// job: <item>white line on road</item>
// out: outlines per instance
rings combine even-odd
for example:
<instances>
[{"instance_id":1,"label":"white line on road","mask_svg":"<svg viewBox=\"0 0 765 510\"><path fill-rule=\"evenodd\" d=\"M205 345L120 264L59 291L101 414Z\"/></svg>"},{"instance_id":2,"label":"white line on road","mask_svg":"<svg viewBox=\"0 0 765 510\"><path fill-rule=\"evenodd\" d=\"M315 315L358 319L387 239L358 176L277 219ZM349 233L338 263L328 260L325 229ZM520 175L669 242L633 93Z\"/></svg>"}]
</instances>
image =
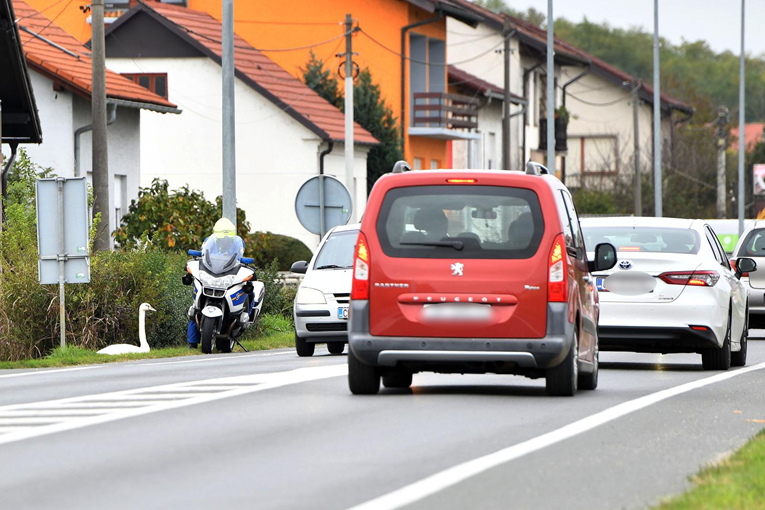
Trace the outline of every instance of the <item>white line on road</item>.
<instances>
[{"instance_id":1,"label":"white line on road","mask_svg":"<svg viewBox=\"0 0 765 510\"><path fill-rule=\"evenodd\" d=\"M180 383L100 394L68 398L51 401L9 405L0 407L0 423L12 425L19 421L40 423L44 420L56 420L56 423L12 429L0 435L0 445L50 434L162 411L194 405L304 382L342 376L347 374L347 364L305 368L282 372L230 377ZM125 399L139 397L146 393L196 386L202 390L206 388L206 384L230 385L237 386L235 389L213 393L205 391L197 394L183 393L180 399L159 401L146 400L138 407L127 407L111 409L105 409L123 403ZM67 409L71 407L92 405L95 401L104 408L102 413L96 416L77 416L38 418L13 417L13 413L18 410L46 410Z\"/></svg>"},{"instance_id":2,"label":"white line on road","mask_svg":"<svg viewBox=\"0 0 765 510\"><path fill-rule=\"evenodd\" d=\"M84 370L88 370L102 367L102 365L98 365L94 366L89 366L69 368L51 369L23 372L19 373L7 374L0 375L0 378L20 377L37 375L54 374L58 374L64 372Z\"/></svg>"},{"instance_id":3,"label":"white line on road","mask_svg":"<svg viewBox=\"0 0 765 510\"><path fill-rule=\"evenodd\" d=\"M190 360L173 361L165 362L143 363L134 363L129 366L153 366L175 364L198 363L216 361L235 361L243 358L276 356L294 354L293 350L288 352L262 353L243 354L236 356L225 356L205 358L197 358Z\"/></svg>"},{"instance_id":4,"label":"white line on road","mask_svg":"<svg viewBox=\"0 0 765 510\"><path fill-rule=\"evenodd\" d=\"M617 405L545 434L487 455L463 463L434 474L416 482L362 504L353 507L348 510L394 510L413 503L457 484L479 474L491 469L598 427L604 424L672 397L754 371L765 369L765 362L748 367L730 371L660 391Z\"/></svg>"}]
</instances>

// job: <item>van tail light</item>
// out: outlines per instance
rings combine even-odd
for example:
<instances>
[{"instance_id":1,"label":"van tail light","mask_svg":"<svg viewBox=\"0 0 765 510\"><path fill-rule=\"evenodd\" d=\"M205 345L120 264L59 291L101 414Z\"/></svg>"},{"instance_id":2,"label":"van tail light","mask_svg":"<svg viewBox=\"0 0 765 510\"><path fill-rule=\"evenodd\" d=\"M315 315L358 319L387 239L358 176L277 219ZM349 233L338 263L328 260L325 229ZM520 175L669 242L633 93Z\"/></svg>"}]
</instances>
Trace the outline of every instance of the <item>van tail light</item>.
<instances>
[{"instance_id":1,"label":"van tail light","mask_svg":"<svg viewBox=\"0 0 765 510\"><path fill-rule=\"evenodd\" d=\"M353 276L351 294L351 300L369 300L369 294L370 255L366 238L363 232L360 231L356 244L355 250L353 270Z\"/></svg>"},{"instance_id":2,"label":"van tail light","mask_svg":"<svg viewBox=\"0 0 765 510\"><path fill-rule=\"evenodd\" d=\"M730 259L730 262L731 268L735 274L736 270L736 259ZM749 273L742 273L741 276L742 278L747 277L749 277Z\"/></svg>"},{"instance_id":3,"label":"van tail light","mask_svg":"<svg viewBox=\"0 0 765 510\"><path fill-rule=\"evenodd\" d=\"M679 271L677 272L666 272L661 274L659 278L666 283L672 285L681 285L705 287L713 287L719 280L720 276L718 272L714 271Z\"/></svg>"},{"instance_id":4,"label":"van tail light","mask_svg":"<svg viewBox=\"0 0 765 510\"><path fill-rule=\"evenodd\" d=\"M548 294L548 302L567 302L568 296L567 268L565 242L564 234L559 234L554 241L550 252L549 261Z\"/></svg>"}]
</instances>

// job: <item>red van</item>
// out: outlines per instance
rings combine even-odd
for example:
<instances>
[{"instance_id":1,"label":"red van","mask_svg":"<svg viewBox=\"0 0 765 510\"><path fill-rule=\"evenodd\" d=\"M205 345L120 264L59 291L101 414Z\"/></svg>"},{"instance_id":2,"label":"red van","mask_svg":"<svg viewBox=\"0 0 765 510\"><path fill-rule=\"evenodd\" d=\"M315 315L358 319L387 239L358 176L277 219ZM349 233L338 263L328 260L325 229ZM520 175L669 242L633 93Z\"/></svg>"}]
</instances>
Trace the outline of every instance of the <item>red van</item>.
<instances>
[{"instance_id":1,"label":"red van","mask_svg":"<svg viewBox=\"0 0 765 510\"><path fill-rule=\"evenodd\" d=\"M518 374L533 378L545 377L549 395L574 395L578 388L596 389L598 377L598 295L590 272L611 269L617 261L614 247L607 243L596 246L594 261L587 261L583 237L571 195L565 186L542 166L531 162L525 171L400 171L401 165L380 179L371 192L355 249L349 328L349 387L353 394L376 394L381 380L389 388L409 388L414 372Z\"/></svg>"}]
</instances>

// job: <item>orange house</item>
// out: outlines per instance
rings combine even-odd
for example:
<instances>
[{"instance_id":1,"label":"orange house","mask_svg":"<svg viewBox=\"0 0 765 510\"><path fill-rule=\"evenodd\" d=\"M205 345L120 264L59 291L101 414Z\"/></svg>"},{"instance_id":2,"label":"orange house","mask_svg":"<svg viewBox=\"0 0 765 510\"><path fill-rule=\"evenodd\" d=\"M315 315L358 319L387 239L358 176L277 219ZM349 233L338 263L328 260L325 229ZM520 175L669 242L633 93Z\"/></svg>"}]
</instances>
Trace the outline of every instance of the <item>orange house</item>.
<instances>
[{"instance_id":1,"label":"orange house","mask_svg":"<svg viewBox=\"0 0 765 510\"><path fill-rule=\"evenodd\" d=\"M235 0L235 32L290 73L302 78L301 67L305 67L312 51L328 68L336 71L344 60L341 54L345 51L344 24L346 13L350 13L358 30L353 37L354 62L362 69L369 68L374 82L379 84L384 99L403 128L404 156L415 168L451 168L451 140L475 138L476 119L470 105L461 103L459 97L448 94L446 40L446 18L452 17L474 26L482 19L480 13L463 0L291 0L287 2L275 2L271 0ZM28 0L30 4L81 41L90 40L90 13L77 2L62 3L57 0ZM165 3L180 4L194 10L205 11L217 19L221 19L221 0L161 0ZM156 0L112 0L107 11L107 23L121 14L137 1L151 2Z\"/></svg>"}]
</instances>

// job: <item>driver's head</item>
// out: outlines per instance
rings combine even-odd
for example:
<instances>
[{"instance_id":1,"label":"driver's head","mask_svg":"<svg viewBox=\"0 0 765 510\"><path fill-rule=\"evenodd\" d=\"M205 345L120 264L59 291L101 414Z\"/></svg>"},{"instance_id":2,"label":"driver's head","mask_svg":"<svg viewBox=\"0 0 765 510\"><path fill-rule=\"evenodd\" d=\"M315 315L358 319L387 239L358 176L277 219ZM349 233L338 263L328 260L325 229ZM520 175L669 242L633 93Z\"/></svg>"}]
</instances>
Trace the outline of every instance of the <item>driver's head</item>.
<instances>
[{"instance_id":1,"label":"driver's head","mask_svg":"<svg viewBox=\"0 0 765 510\"><path fill-rule=\"evenodd\" d=\"M426 232L429 240L439 240L447 235L448 227L448 220L443 210L435 208L422 208L415 213L414 222L414 227L418 230Z\"/></svg>"}]
</instances>

